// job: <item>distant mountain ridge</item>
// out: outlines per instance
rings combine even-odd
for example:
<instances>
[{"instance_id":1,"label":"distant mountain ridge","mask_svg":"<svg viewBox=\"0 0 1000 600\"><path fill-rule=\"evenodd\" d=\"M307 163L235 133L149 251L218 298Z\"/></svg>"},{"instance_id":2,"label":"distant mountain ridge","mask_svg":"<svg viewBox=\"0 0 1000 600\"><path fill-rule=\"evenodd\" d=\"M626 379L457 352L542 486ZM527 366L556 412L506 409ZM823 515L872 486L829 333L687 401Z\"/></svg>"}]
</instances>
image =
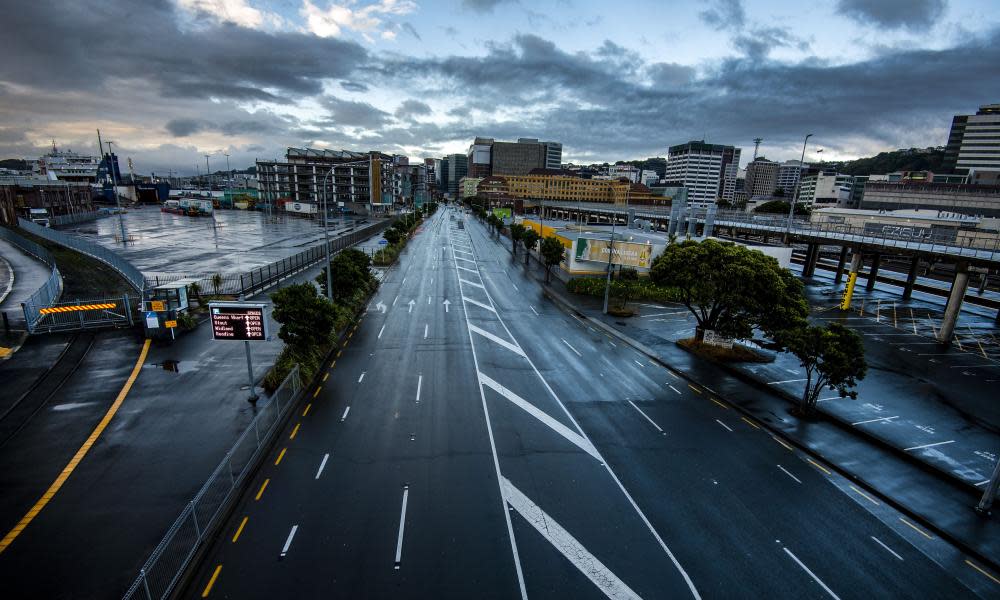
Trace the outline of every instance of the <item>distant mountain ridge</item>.
<instances>
[{"instance_id":1,"label":"distant mountain ridge","mask_svg":"<svg viewBox=\"0 0 1000 600\"><path fill-rule=\"evenodd\" d=\"M929 171L937 173L943 173L942 166L945 152L943 148L928 148L922 149L913 148L880 153L876 156L847 161L817 163L815 166L826 169L834 169L841 173L852 175L861 175L884 174L902 171Z\"/></svg>"},{"instance_id":2,"label":"distant mountain ridge","mask_svg":"<svg viewBox=\"0 0 1000 600\"><path fill-rule=\"evenodd\" d=\"M20 159L4 159L0 161L0 168L4 168L23 171L30 169L28 162L24 160Z\"/></svg>"}]
</instances>

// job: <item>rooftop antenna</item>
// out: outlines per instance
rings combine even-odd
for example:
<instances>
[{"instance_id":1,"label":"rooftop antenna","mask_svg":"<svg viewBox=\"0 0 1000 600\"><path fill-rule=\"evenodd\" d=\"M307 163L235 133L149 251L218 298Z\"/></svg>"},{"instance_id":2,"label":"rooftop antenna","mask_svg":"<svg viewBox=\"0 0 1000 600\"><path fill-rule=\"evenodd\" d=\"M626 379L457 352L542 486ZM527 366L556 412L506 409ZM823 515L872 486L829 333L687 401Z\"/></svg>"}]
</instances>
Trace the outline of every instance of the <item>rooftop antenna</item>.
<instances>
[{"instance_id":1,"label":"rooftop antenna","mask_svg":"<svg viewBox=\"0 0 1000 600\"><path fill-rule=\"evenodd\" d=\"M755 149L754 152L753 160L756 160L758 156L758 152L759 148L760 145L763 140L763 138L758 137L753 139Z\"/></svg>"},{"instance_id":2,"label":"rooftop antenna","mask_svg":"<svg viewBox=\"0 0 1000 600\"><path fill-rule=\"evenodd\" d=\"M58 153L55 139L52 139L52 147L53 153Z\"/></svg>"}]
</instances>

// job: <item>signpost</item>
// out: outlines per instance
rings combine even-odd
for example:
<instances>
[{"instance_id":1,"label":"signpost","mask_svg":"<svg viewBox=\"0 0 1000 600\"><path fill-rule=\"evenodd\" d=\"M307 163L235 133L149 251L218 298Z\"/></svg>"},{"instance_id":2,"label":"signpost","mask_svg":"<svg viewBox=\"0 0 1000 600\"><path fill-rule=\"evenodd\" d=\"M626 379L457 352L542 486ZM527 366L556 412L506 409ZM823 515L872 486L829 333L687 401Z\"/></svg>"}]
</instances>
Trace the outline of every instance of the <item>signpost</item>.
<instances>
[{"instance_id":1,"label":"signpost","mask_svg":"<svg viewBox=\"0 0 1000 600\"><path fill-rule=\"evenodd\" d=\"M250 341L266 341L268 337L267 324L264 304L240 302L218 302L209 304L209 310L212 324L213 340L243 341L245 345L250 391L249 401L254 404L258 399L254 385L250 345Z\"/></svg>"}]
</instances>

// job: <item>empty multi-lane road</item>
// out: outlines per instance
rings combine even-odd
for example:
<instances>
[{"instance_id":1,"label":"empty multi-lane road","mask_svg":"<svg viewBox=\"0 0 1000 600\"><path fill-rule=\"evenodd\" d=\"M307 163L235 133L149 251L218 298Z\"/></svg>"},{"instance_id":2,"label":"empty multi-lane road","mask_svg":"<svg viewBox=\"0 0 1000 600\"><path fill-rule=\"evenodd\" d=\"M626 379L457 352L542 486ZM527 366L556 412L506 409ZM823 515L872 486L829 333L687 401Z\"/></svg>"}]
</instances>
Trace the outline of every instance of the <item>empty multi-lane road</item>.
<instances>
[{"instance_id":1,"label":"empty multi-lane road","mask_svg":"<svg viewBox=\"0 0 1000 600\"><path fill-rule=\"evenodd\" d=\"M318 387L309 394L202 561L185 594L191 597L625 598L736 597L831 598L988 596L991 582L966 584L960 556L913 522L894 513L872 493L839 480L826 466L792 448L731 408L709 390L689 386L683 379L555 308L502 243L458 210L444 209L423 224Z\"/></svg>"}]
</instances>

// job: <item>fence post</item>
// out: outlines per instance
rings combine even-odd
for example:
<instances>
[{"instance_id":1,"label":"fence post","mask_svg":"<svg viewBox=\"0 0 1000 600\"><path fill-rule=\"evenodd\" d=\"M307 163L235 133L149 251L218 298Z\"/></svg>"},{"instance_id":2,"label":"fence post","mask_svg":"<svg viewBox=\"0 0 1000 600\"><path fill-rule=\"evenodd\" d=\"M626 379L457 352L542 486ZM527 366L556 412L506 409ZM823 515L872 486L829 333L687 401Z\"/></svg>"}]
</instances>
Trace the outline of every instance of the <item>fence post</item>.
<instances>
[{"instance_id":1,"label":"fence post","mask_svg":"<svg viewBox=\"0 0 1000 600\"><path fill-rule=\"evenodd\" d=\"M241 272L240 277L240 294L241 296L245 295L245 292L243 275Z\"/></svg>"},{"instance_id":2,"label":"fence post","mask_svg":"<svg viewBox=\"0 0 1000 600\"><path fill-rule=\"evenodd\" d=\"M146 594L147 600L152 600L152 598L149 587L144 567L140 572L140 577L141 577Z\"/></svg>"},{"instance_id":3,"label":"fence post","mask_svg":"<svg viewBox=\"0 0 1000 600\"><path fill-rule=\"evenodd\" d=\"M198 523L197 516L193 500L189 504L195 527L197 537L200 541L201 537L200 527Z\"/></svg>"},{"instance_id":4,"label":"fence post","mask_svg":"<svg viewBox=\"0 0 1000 600\"><path fill-rule=\"evenodd\" d=\"M123 294L123 302L124 310L128 320L129 326L133 326L134 324L133 317L130 305L127 294Z\"/></svg>"}]
</instances>

